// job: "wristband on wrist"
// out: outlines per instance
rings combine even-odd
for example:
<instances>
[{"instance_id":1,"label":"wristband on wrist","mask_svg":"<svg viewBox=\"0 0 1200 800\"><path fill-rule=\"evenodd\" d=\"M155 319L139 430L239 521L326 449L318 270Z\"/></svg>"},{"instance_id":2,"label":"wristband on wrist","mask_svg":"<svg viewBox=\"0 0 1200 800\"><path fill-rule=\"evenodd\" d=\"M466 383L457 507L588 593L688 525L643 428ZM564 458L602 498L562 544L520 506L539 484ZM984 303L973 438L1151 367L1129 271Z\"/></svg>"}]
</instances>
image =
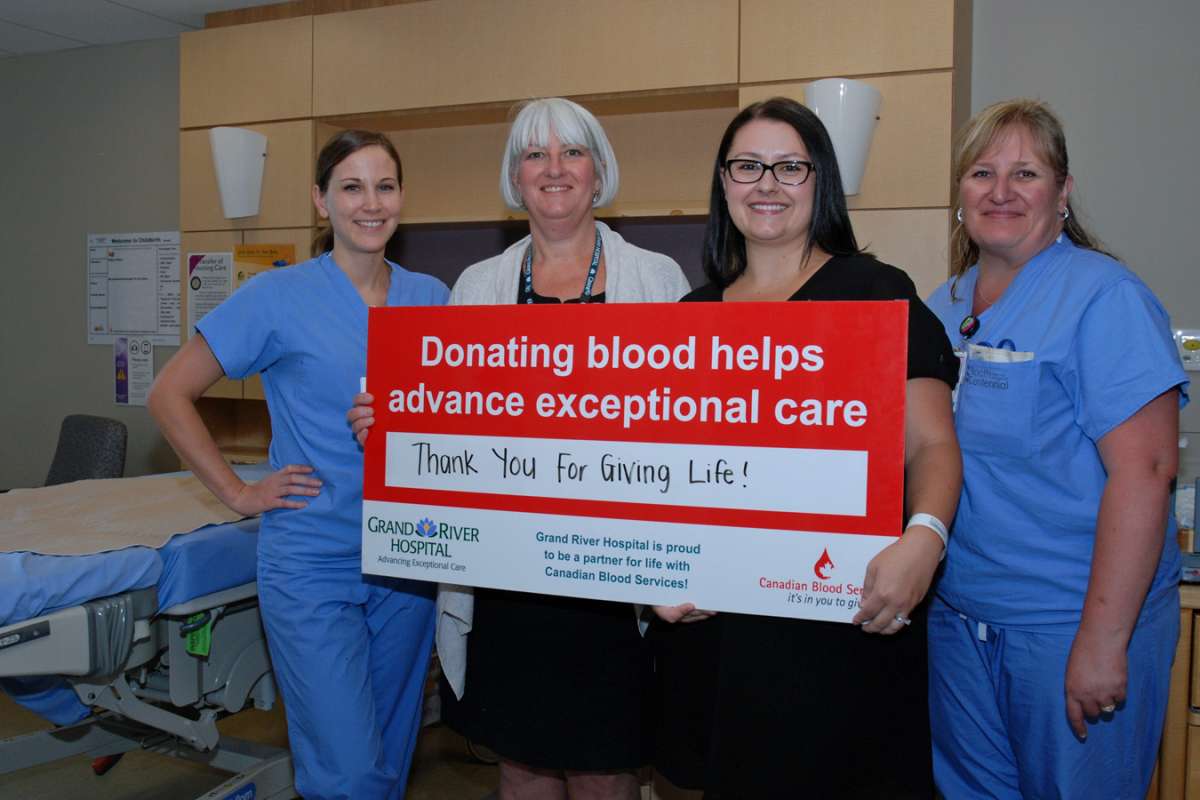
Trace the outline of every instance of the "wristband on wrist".
<instances>
[{"instance_id":1,"label":"wristband on wrist","mask_svg":"<svg viewBox=\"0 0 1200 800\"><path fill-rule=\"evenodd\" d=\"M909 520L906 526L906 530L914 526L923 526L933 531L941 540L943 544L943 549L938 561L945 558L946 549L948 545L948 531L944 523L936 517L927 513L915 513Z\"/></svg>"}]
</instances>

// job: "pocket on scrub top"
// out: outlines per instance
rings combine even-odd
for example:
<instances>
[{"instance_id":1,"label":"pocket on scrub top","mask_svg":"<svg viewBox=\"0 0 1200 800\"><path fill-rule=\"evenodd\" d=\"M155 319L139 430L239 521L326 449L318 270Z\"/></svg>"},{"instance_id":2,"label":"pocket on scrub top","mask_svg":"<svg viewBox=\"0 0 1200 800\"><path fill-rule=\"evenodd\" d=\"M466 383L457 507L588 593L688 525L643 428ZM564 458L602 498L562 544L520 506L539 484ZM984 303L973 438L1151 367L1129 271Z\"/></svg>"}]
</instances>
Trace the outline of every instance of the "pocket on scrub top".
<instances>
[{"instance_id":1,"label":"pocket on scrub top","mask_svg":"<svg viewBox=\"0 0 1200 800\"><path fill-rule=\"evenodd\" d=\"M958 390L956 417L956 426L960 445L963 450L1017 457L1030 457L1035 448L1033 424L1036 412L1038 366L1033 351L1016 351L970 344L964 371Z\"/></svg>"}]
</instances>

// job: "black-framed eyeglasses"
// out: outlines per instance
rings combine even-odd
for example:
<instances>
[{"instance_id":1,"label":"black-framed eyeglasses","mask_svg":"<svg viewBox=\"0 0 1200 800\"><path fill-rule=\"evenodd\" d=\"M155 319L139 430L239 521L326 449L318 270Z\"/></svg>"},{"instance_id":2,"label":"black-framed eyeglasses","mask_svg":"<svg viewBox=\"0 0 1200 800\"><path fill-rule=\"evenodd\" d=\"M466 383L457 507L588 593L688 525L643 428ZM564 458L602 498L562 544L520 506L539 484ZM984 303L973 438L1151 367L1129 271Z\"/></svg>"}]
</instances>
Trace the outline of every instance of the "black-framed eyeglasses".
<instances>
[{"instance_id":1,"label":"black-framed eyeglasses","mask_svg":"<svg viewBox=\"0 0 1200 800\"><path fill-rule=\"evenodd\" d=\"M732 181L746 184L757 183L769 170L779 183L794 186L803 185L814 170L814 166L810 161L796 160L788 160L767 164L755 159L730 159L725 162L725 168Z\"/></svg>"}]
</instances>

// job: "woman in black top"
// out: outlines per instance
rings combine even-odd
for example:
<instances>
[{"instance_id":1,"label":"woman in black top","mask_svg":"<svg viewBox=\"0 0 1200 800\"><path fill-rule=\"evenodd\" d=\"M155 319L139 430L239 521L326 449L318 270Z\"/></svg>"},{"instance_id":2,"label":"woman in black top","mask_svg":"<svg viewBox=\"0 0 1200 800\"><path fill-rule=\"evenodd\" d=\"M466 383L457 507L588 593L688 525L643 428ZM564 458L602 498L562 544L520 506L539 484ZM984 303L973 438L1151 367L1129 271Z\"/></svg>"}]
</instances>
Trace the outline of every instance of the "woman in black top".
<instances>
[{"instance_id":1,"label":"woman in black top","mask_svg":"<svg viewBox=\"0 0 1200 800\"><path fill-rule=\"evenodd\" d=\"M961 481L961 462L950 409L958 363L940 324L920 300L906 274L860 251L851 228L832 144L817 116L793 100L778 98L748 106L731 122L721 142L715 165L704 257L709 283L683 298L690 301L909 300L905 452L907 530L869 564L861 604L853 625L735 614L708 615L686 606L656 609L666 623L655 628L661 696L657 768L678 786L704 789L706 798L906 798L933 797L927 700L927 666L923 599L945 549L940 520L953 519Z\"/></svg>"}]
</instances>

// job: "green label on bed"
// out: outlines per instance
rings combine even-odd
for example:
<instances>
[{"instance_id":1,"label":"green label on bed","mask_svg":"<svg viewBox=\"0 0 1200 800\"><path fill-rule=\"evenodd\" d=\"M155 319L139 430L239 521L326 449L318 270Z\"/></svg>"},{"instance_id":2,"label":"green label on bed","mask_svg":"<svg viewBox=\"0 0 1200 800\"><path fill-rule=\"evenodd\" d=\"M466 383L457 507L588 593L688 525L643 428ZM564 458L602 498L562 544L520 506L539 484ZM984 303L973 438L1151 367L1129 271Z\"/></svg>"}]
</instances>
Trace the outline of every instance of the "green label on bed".
<instances>
[{"instance_id":1,"label":"green label on bed","mask_svg":"<svg viewBox=\"0 0 1200 800\"><path fill-rule=\"evenodd\" d=\"M211 649L211 633L212 623L210 619L205 625L187 634L185 649L189 654L201 657L207 657ZM188 618L188 622L195 622L204 618L204 614L198 614Z\"/></svg>"}]
</instances>

